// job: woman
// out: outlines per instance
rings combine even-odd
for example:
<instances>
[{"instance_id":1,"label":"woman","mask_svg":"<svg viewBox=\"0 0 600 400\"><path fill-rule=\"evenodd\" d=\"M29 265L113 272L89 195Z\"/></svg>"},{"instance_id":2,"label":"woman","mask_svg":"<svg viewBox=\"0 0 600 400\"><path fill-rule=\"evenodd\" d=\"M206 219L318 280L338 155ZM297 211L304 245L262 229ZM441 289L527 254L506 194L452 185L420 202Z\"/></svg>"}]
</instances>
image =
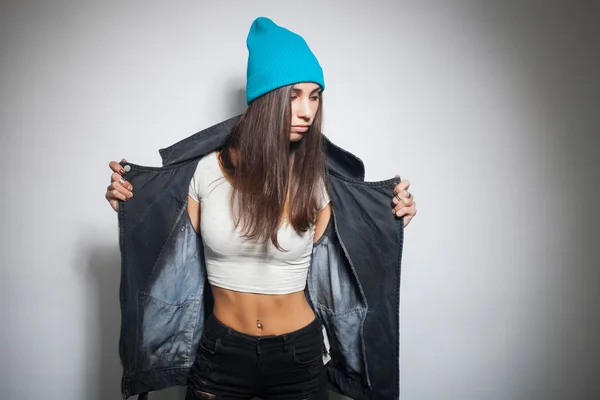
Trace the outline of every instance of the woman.
<instances>
[{"instance_id":1,"label":"woman","mask_svg":"<svg viewBox=\"0 0 600 400\"><path fill-rule=\"evenodd\" d=\"M199 160L189 187L187 210L194 229L201 234L209 281L214 299L212 315L206 320L198 352L189 377L186 399L248 399L254 396L269 399L327 399L326 376L322 357L323 336L321 323L308 303L304 292L313 243L322 237L332 214L331 203L327 192L321 130L322 110L323 74L319 63L302 38L264 18L259 18L252 24L247 41L249 52L246 93L248 108L235 125L224 146ZM127 201L134 196L131 184L123 179L122 165L113 161L109 165L114 172L106 196L114 210L118 210L119 201ZM395 187L392 213L403 218L406 226L416 213L416 204L408 192L409 182L403 181Z\"/></svg>"}]
</instances>

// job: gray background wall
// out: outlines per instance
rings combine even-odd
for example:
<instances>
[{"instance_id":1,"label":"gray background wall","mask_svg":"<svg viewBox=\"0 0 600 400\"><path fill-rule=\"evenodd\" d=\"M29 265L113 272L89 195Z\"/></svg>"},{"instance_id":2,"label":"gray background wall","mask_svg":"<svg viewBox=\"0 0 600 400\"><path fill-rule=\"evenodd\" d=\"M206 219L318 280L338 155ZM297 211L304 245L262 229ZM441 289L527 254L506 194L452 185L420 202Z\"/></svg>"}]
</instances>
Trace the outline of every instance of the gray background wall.
<instances>
[{"instance_id":1,"label":"gray background wall","mask_svg":"<svg viewBox=\"0 0 600 400\"><path fill-rule=\"evenodd\" d=\"M412 181L420 213L407 230L403 268L401 310L401 399L444 399L536 400L600 398L599 190L600 156L600 6L594 1L281 1L0 1L0 137L1 211L0 294L0 399L118 399L120 370L117 351L120 318L118 300L119 270L116 217L103 197L109 178L108 161L125 157L138 164L159 165L158 149L243 110L247 31L254 17L264 15L304 35L323 65L327 81L325 132L337 143L364 158L368 180L385 179L398 172ZM151 396L156 399L183 399L183 389L173 389Z\"/></svg>"}]
</instances>

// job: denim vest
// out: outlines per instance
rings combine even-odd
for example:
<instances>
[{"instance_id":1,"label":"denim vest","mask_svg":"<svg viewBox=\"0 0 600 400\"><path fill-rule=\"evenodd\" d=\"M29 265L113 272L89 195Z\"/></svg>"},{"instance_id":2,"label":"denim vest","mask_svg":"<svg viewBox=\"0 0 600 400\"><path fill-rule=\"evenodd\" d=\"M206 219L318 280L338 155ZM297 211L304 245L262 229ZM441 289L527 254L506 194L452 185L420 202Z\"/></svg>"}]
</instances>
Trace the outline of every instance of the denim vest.
<instances>
[{"instance_id":1,"label":"denim vest","mask_svg":"<svg viewBox=\"0 0 600 400\"><path fill-rule=\"evenodd\" d=\"M187 210L188 187L199 159L223 145L238 117L234 117L197 133L161 151L163 167L151 167L123 163L125 177L135 187L135 196L127 202L120 202L118 214L121 261L120 305L122 314L119 350L123 370L121 391L124 398L177 385L185 386L189 370L194 361L205 320L212 310L213 300L207 277L201 237L193 228ZM309 303L324 326L330 345L326 367L330 389L354 399L399 399L399 296L403 230L402 220L391 214L393 189L399 178L375 182L364 182L364 165L360 159L324 138L327 170L327 183L334 213L323 236L314 244L305 292Z\"/></svg>"}]
</instances>

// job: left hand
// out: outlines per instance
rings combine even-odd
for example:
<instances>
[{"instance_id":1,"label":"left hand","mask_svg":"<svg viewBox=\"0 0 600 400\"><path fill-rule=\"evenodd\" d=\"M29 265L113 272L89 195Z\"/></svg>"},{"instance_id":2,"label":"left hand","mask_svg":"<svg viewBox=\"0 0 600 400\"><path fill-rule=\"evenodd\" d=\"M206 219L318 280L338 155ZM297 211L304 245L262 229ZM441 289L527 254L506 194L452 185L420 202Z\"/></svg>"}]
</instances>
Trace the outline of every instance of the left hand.
<instances>
[{"instance_id":1,"label":"left hand","mask_svg":"<svg viewBox=\"0 0 600 400\"><path fill-rule=\"evenodd\" d=\"M416 207L416 203L414 200L414 196L408 190L410 186L410 181L405 179L400 182L394 189L394 196L392 200L394 206L392 213L399 217L403 217L404 228L408 225L417 212Z\"/></svg>"}]
</instances>

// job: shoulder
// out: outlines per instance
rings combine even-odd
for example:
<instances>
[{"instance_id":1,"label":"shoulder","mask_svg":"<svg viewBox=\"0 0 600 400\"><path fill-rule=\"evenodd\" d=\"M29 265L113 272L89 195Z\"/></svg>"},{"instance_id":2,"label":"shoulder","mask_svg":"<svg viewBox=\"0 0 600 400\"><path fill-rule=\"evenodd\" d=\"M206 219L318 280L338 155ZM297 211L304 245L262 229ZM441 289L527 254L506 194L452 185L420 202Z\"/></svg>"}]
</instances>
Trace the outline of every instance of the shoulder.
<instances>
[{"instance_id":1,"label":"shoulder","mask_svg":"<svg viewBox=\"0 0 600 400\"><path fill-rule=\"evenodd\" d=\"M199 160L194 173L191 179L190 186L190 194L197 201L205 195L208 185L219 177L220 169L218 163L216 151L207 154L201 159Z\"/></svg>"},{"instance_id":2,"label":"shoulder","mask_svg":"<svg viewBox=\"0 0 600 400\"><path fill-rule=\"evenodd\" d=\"M217 152L208 153L199 160L194 174L194 179L201 179L205 177L209 178L213 178L214 175L217 175L220 170L217 157Z\"/></svg>"},{"instance_id":3,"label":"shoulder","mask_svg":"<svg viewBox=\"0 0 600 400\"><path fill-rule=\"evenodd\" d=\"M319 200L319 210L323 210L330 202L330 197L328 192L327 181L327 177L324 175L320 178L319 183L319 188L318 192Z\"/></svg>"},{"instance_id":4,"label":"shoulder","mask_svg":"<svg viewBox=\"0 0 600 400\"><path fill-rule=\"evenodd\" d=\"M214 169L216 165L218 167L217 157L217 153L218 152L215 151L208 153L202 157L199 161L197 166L197 170L202 169Z\"/></svg>"}]
</instances>

